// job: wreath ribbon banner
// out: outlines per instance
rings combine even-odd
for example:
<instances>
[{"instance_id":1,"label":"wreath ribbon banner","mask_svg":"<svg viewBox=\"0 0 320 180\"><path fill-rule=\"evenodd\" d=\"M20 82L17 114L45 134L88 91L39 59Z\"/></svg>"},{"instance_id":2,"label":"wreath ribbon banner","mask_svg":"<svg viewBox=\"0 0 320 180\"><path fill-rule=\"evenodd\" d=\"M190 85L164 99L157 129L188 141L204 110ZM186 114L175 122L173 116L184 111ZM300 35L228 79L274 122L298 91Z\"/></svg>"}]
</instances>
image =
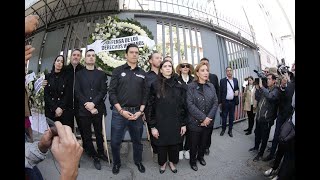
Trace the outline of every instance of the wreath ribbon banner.
<instances>
[{"instance_id":1,"label":"wreath ribbon banner","mask_svg":"<svg viewBox=\"0 0 320 180\"><path fill-rule=\"evenodd\" d=\"M104 51L112 51L125 50L128 44L135 44L139 46L137 47L143 47L146 45L150 48L152 49L155 45L155 42L148 37L144 36L126 36L128 37L114 38L110 40L97 40L93 43L87 46L87 49L92 49L97 53Z\"/></svg>"}]
</instances>

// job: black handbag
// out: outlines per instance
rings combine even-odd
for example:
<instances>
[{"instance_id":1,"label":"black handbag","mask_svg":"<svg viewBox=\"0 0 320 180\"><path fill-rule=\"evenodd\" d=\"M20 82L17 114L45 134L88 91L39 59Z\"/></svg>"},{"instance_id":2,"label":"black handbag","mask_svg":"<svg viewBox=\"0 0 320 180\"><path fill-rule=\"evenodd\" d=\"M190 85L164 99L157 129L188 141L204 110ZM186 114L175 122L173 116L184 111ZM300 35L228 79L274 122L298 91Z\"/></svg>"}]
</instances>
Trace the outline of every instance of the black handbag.
<instances>
[{"instance_id":1,"label":"black handbag","mask_svg":"<svg viewBox=\"0 0 320 180\"><path fill-rule=\"evenodd\" d=\"M285 121L283 125L282 125L280 130L279 141L280 143L285 144L287 143L295 137L295 126L292 121L292 118L289 118L289 119Z\"/></svg>"},{"instance_id":2,"label":"black handbag","mask_svg":"<svg viewBox=\"0 0 320 180\"><path fill-rule=\"evenodd\" d=\"M234 96L235 104L236 105L240 104L239 103L239 94L238 96ZM231 87L233 91L234 92L235 92L233 87L228 79L227 80Z\"/></svg>"}]
</instances>

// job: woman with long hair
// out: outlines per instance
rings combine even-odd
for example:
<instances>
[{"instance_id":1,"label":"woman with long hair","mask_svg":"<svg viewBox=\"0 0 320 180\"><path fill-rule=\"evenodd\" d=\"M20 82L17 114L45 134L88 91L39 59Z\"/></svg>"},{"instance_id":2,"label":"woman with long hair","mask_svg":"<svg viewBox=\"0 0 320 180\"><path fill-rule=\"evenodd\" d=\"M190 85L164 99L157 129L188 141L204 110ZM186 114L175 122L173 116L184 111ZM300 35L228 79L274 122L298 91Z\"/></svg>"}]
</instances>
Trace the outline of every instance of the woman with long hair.
<instances>
[{"instance_id":1,"label":"woman with long hair","mask_svg":"<svg viewBox=\"0 0 320 180\"><path fill-rule=\"evenodd\" d=\"M46 85L44 89L45 111L45 116L53 120L54 121L60 121L63 125L67 125L71 127L73 129L72 121L74 120L67 117L65 112L66 108L65 106L66 100L66 88L65 88L67 83L64 74L64 63L65 59L62 55L58 55L54 60L52 68L51 73L45 75L45 80L47 80L48 84Z\"/></svg>"},{"instance_id":2,"label":"woman with long hair","mask_svg":"<svg viewBox=\"0 0 320 180\"><path fill-rule=\"evenodd\" d=\"M188 128L190 136L190 165L193 170L196 171L198 170L197 164L197 160L199 160L200 164L204 166L206 165L204 158L204 154L206 146L207 140L210 134L210 130L213 126L214 120L213 122L218 106L218 100L215 89L212 83L209 82L209 69L208 65L204 62L200 62L195 69L195 77L193 82L188 85L187 98L187 103L189 118Z\"/></svg>"},{"instance_id":3,"label":"woman with long hair","mask_svg":"<svg viewBox=\"0 0 320 180\"><path fill-rule=\"evenodd\" d=\"M247 131L246 135L250 135L252 133L252 129L254 124L254 119L256 111L257 103L256 99L255 98L255 94L256 88L255 90L254 80L252 76L249 76L248 79L248 85L245 87L243 97L244 111L246 111L248 116L248 128L243 131Z\"/></svg>"},{"instance_id":4,"label":"woman with long hair","mask_svg":"<svg viewBox=\"0 0 320 180\"><path fill-rule=\"evenodd\" d=\"M182 137L186 131L186 127L187 109L185 101L186 95L186 91L183 87L177 80L174 76L174 71L172 62L168 60L163 60L160 65L160 71L158 75L158 80L152 83L150 90L150 95L148 101L148 111L149 121L148 123L151 129L155 144L158 150L158 163L160 166L159 170L161 174L165 172L166 167L167 163L167 157L169 157L169 161L168 165L173 173L177 173L177 170L175 166L179 160L178 156L179 154L179 145L182 141Z\"/></svg>"}]
</instances>

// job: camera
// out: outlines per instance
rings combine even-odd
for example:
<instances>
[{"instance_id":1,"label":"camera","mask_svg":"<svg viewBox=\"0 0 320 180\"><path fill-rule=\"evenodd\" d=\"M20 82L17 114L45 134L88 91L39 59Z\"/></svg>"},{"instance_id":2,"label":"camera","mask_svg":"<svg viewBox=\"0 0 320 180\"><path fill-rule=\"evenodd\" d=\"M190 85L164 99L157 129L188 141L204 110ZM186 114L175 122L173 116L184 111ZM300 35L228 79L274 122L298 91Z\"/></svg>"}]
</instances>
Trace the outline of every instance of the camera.
<instances>
[{"instance_id":1,"label":"camera","mask_svg":"<svg viewBox=\"0 0 320 180\"><path fill-rule=\"evenodd\" d=\"M267 79L267 77L266 77L264 72L262 71L253 70L257 75L259 78L263 79Z\"/></svg>"},{"instance_id":2,"label":"camera","mask_svg":"<svg viewBox=\"0 0 320 180\"><path fill-rule=\"evenodd\" d=\"M262 85L266 88L267 88L267 78L264 72L262 71L253 70L257 75L259 78L256 78L254 82L257 86L259 83L259 79L263 80L262 81Z\"/></svg>"},{"instance_id":3,"label":"camera","mask_svg":"<svg viewBox=\"0 0 320 180\"><path fill-rule=\"evenodd\" d=\"M284 65L286 64L279 64L277 68L277 71L279 75L282 75L289 72L289 67L287 66Z\"/></svg>"}]
</instances>

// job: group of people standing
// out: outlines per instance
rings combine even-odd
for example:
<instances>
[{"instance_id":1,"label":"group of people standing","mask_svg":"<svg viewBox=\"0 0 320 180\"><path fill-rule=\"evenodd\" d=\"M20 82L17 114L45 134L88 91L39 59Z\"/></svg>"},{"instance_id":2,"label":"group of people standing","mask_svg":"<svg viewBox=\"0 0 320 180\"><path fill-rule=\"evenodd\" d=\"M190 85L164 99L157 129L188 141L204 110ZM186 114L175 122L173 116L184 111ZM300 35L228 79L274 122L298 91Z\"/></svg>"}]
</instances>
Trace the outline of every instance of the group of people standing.
<instances>
[{"instance_id":1,"label":"group of people standing","mask_svg":"<svg viewBox=\"0 0 320 180\"><path fill-rule=\"evenodd\" d=\"M198 171L197 160L202 165L206 165L203 154L209 154L214 121L219 104L223 115L223 134L226 128L226 120L229 113L229 136L232 137L232 126L234 118L234 110L239 93L238 80L232 77L232 70L229 66L226 70L227 77L220 80L220 85L216 75L209 73L209 62L208 58L203 58L194 70L189 62L183 61L177 66L175 71L171 57L167 56L162 60L161 54L156 52L150 55L149 60L152 69L147 73L137 66L139 55L138 46L131 44L127 46L125 55L127 63L114 69L109 86L106 74L95 67L95 52L91 49L85 53L85 66L80 65L81 50L76 49L71 52L71 63L64 68L65 60L63 56L59 55L54 60L51 73L46 75L47 84L45 84L45 116L55 121L60 121L74 129L74 117L78 125L82 139L85 152L92 157L95 168L101 170L100 159L107 160L103 148L102 125L102 116L106 114L105 99L108 92L112 111L111 130L111 145L113 160L113 167L112 172L115 174L119 173L121 165L120 154L120 146L127 127L133 144L134 162L140 172L145 172L145 168L142 162L142 155L143 147L141 142L144 119L148 124L152 148L160 168L160 173L164 173L167 163L173 173L178 172L175 166L182 157L190 160L190 165L193 170ZM93 124L96 137L97 151L94 149L91 137L91 124Z\"/></svg>"},{"instance_id":2,"label":"group of people standing","mask_svg":"<svg viewBox=\"0 0 320 180\"><path fill-rule=\"evenodd\" d=\"M294 137L286 142L280 142L280 137L281 131L286 131L282 127L286 121L292 121L294 127L294 107L295 77L295 65L294 63L290 71L282 73L275 68L266 68L264 72L266 79L259 78L259 81L254 81L253 77L249 76L247 79L248 83L244 90L243 98L244 104L244 111L246 111L248 115L248 128L243 131L247 131L246 135L251 134L254 123L256 121L255 132L255 140L254 147L249 149L249 151L258 151L258 153L252 161L258 161L261 159L265 161L275 160L271 169L267 170L264 174L273 178L273 180L282 179L290 179L294 177L294 166L295 162L294 153ZM274 124L275 120L276 122L275 131L273 136L272 145L270 149L270 154L263 159L263 155L267 145L271 128ZM283 160L281 167L279 168L282 158ZM264 84L263 81L267 81Z\"/></svg>"},{"instance_id":3,"label":"group of people standing","mask_svg":"<svg viewBox=\"0 0 320 180\"><path fill-rule=\"evenodd\" d=\"M201 165L206 166L204 155L210 153L211 137L215 118L218 108L221 109L222 129L220 136L224 136L227 126L227 117L229 116L228 136L233 137L232 130L235 110L235 106L239 104L239 84L237 79L232 76L232 68L226 67L226 77L219 81L217 75L209 73L209 62L208 58L202 58L196 68L186 61L181 61L175 69L171 57L167 56L162 60L161 54L156 52L150 55L149 60L151 70L147 73L137 66L139 51L137 45L131 44L126 47L125 55L127 63L114 69L109 86L107 75L95 67L95 52L91 48L85 52L85 66L80 64L82 50L76 49L72 51L70 64L66 66L64 56L59 55L54 60L51 72L46 75L45 94L45 116L53 120L58 121L74 130L74 119L76 119L83 142L83 148L92 159L96 169L101 170L100 159L107 161L108 159L104 153L102 129L102 116L106 114L105 100L108 92L112 111L111 130L111 145L113 160L112 174L118 174L121 166L120 147L126 129L128 128L133 145L133 156L134 162L140 172L145 172L145 168L142 162L142 155L143 147L141 142L144 120L148 125L153 152L159 165L159 172L164 174L167 164L173 173L177 173L176 165L183 157L189 160L191 169L198 171L197 160ZM253 124L256 120L255 139L255 146L250 151L258 150L261 142L260 151L253 161L258 161L262 156L266 146L273 120L277 118L277 126L270 155L264 159L269 160L273 158L277 147L280 128L283 123L291 114L292 108L288 109L294 89L291 82L283 80L280 87L275 87L276 81L276 75L266 73L267 81L266 88L261 81L256 85L252 76L248 76L248 85L244 88L243 99L244 109L248 114L249 124L246 135L252 134ZM94 148L91 137L92 133L91 126L93 124L97 145L97 152ZM283 150L279 145L278 151ZM277 108L280 101L279 112Z\"/></svg>"}]
</instances>

